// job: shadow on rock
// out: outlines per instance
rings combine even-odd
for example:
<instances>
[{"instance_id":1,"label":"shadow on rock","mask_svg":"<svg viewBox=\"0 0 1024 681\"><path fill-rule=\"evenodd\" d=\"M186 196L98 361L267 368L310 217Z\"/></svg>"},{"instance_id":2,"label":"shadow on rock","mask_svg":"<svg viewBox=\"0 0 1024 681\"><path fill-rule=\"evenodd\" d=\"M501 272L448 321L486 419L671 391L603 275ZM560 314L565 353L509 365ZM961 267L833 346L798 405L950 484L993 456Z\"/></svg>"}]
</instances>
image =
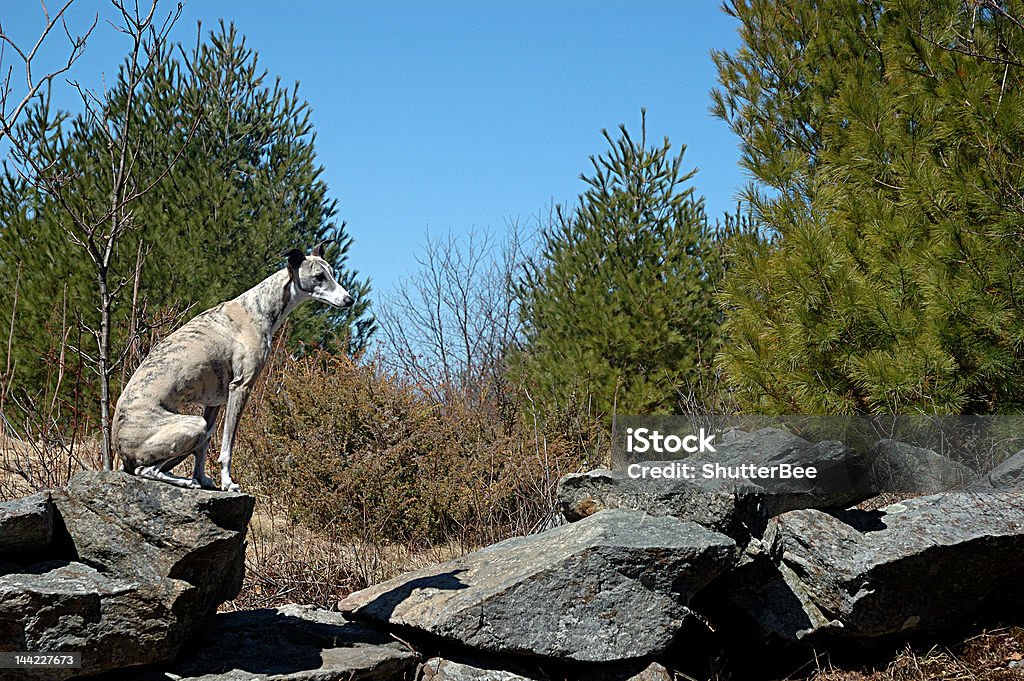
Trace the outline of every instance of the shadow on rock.
<instances>
[{"instance_id":1,"label":"shadow on rock","mask_svg":"<svg viewBox=\"0 0 1024 681\"><path fill-rule=\"evenodd\" d=\"M467 571L464 567L441 573L412 579L378 595L361 606L359 614L375 620L386 621L390 619L397 607L411 596L414 591L426 589L449 591L466 589L470 587L456 576Z\"/></svg>"},{"instance_id":2,"label":"shadow on rock","mask_svg":"<svg viewBox=\"0 0 1024 681\"><path fill-rule=\"evenodd\" d=\"M101 677L106 681L145 681L166 680L169 676L184 680L197 678L225 680L275 678L304 679L337 678L354 679L400 678L415 667L419 656L387 634L360 623L346 621L341 614L319 610L306 606L291 605L276 609L264 609L217 614L195 642L195 648L186 651L170 666Z\"/></svg>"},{"instance_id":3,"label":"shadow on rock","mask_svg":"<svg viewBox=\"0 0 1024 681\"><path fill-rule=\"evenodd\" d=\"M885 514L885 510L866 511L854 508L853 509L829 511L830 515L860 532L865 533L879 531L887 529L888 525L884 522Z\"/></svg>"}]
</instances>

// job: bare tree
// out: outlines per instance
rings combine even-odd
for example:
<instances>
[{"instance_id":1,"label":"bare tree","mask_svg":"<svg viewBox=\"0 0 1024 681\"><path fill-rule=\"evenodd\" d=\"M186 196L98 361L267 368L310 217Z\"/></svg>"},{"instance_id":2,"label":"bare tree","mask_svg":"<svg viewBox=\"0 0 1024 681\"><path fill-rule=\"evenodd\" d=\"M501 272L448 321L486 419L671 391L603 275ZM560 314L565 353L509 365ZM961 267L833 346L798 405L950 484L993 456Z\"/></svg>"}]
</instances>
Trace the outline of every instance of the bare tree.
<instances>
[{"instance_id":1,"label":"bare tree","mask_svg":"<svg viewBox=\"0 0 1024 681\"><path fill-rule=\"evenodd\" d=\"M376 314L380 325L381 359L384 365L413 381L437 401L445 402L457 397L479 402L489 399L504 381L504 364L507 351L514 345L521 330L513 287L524 258L524 231L517 222L511 222L501 241L491 232L472 231L461 240L451 234L435 237L427 233L422 253L417 258L420 270L401 282L395 291L381 300Z\"/></svg>"},{"instance_id":2,"label":"bare tree","mask_svg":"<svg viewBox=\"0 0 1024 681\"><path fill-rule=\"evenodd\" d=\"M6 31L2 22L0 24L0 117L0 139L10 135L25 109L34 98L50 85L55 78L69 71L74 64L82 56L87 41L98 21L98 14L85 32L73 38L65 20L66 12L75 0L68 0L52 17L47 9L45 2L41 2L46 24L37 40L29 50L22 49ZM33 73L34 62L40 49L58 24L62 28L69 41L70 47L67 58L59 67L40 76ZM7 64L7 54L11 50L23 64L25 79L25 89L20 98L16 94L17 90L12 80L14 73L14 64Z\"/></svg>"},{"instance_id":3,"label":"bare tree","mask_svg":"<svg viewBox=\"0 0 1024 681\"><path fill-rule=\"evenodd\" d=\"M53 172L59 161L59 153L38 153L45 140L31 139L14 124L29 101L57 76L67 71L84 49L85 37L72 38L62 17L70 1L51 19L47 12L47 25L39 42L43 40L59 19L72 45L72 54L63 67L37 80L32 79L32 65L39 43L30 51L19 49L11 37L0 29L0 40L20 57L26 65L28 93L18 104L8 110L6 103L12 91L6 79L2 92L4 107L3 131L11 146L11 156L27 179L57 202L65 218L61 225L70 243L82 249L92 266L99 314L98 327L79 321L94 343L95 351L79 346L74 349L95 372L100 382L100 416L104 469L113 467L110 437L111 380L131 343L119 354L111 346L111 311L122 292L139 270L138 264L133 275L117 277L111 268L115 248L132 224L132 204L149 192L166 177L187 146L200 122L199 111L195 115L182 143L168 163L148 181L141 183L135 172L137 162L147 156L140 137L133 129L137 94L181 13L182 3L162 18L157 18L157 0L151 0L147 11L140 8L138 1L112 0L119 23L110 22L114 29L128 38L131 45L123 72L123 98L115 104L109 93L96 94L72 82L84 105L83 119L104 139L109 155L104 165L109 169L111 190L107 206L82 208L74 199L76 178L73 172ZM4 65L0 53L0 72Z\"/></svg>"}]
</instances>

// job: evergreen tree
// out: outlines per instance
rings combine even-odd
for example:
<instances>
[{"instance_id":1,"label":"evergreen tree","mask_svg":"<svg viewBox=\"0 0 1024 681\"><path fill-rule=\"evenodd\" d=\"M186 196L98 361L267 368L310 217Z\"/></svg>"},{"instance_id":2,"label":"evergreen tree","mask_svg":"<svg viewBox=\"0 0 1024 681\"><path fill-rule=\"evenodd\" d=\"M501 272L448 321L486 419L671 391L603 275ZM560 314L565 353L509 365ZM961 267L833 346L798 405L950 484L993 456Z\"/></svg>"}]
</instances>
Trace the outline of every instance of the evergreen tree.
<instances>
[{"instance_id":1,"label":"evergreen tree","mask_svg":"<svg viewBox=\"0 0 1024 681\"><path fill-rule=\"evenodd\" d=\"M231 26L222 26L188 53L170 48L150 50L151 64L136 95L132 131L139 136L138 153L131 160L133 187L154 187L131 205L131 228L117 244L111 269L125 284L113 308L113 347L123 353L133 325L143 330L169 309L190 309L185 318L236 295L282 266L281 251L295 247L308 249L323 240L331 243L327 251L340 280L358 301L345 312L306 305L291 320L293 342L336 343L339 349L354 353L364 348L375 327L368 309L369 284L346 265L351 241L344 222L337 222L337 202L330 198L316 158L309 108L294 89L267 83L267 73L258 67L257 56ZM76 319L95 327L94 283L81 251L69 245L63 205L27 182L18 168L5 164L0 209L0 267L8 280L19 284L0 293L0 316L15 320L12 342L15 387L32 394L42 385L56 380L53 369L63 339L86 350ZM45 97L28 110L19 130L43 165L67 180L65 198L84 214L96 214L110 198L110 180L101 126L110 124L105 110L116 110L127 93L123 67L104 101L92 102L95 115L52 112ZM80 371L73 352L63 358L72 374Z\"/></svg>"},{"instance_id":2,"label":"evergreen tree","mask_svg":"<svg viewBox=\"0 0 1024 681\"><path fill-rule=\"evenodd\" d=\"M817 413L909 412L976 413L1019 411L1024 395L1018 378L1024 370L1021 266L1024 247L1020 240L1024 209L1020 196L1024 150L1024 68L1015 55L1024 54L1021 3L826 0L813 3L744 0L728 4L727 10L741 21L742 47L733 54L715 53L721 86L714 94L714 112L729 122L742 141L743 163L755 180L745 195L768 240L746 242L725 279L723 299L728 310L721 362L744 408L774 412Z\"/></svg>"},{"instance_id":3,"label":"evergreen tree","mask_svg":"<svg viewBox=\"0 0 1024 681\"><path fill-rule=\"evenodd\" d=\"M160 300L174 301L176 295L203 282L194 299L197 312L243 291L282 266L281 252L296 247L308 249L324 240L330 243L325 257L334 265L339 281L351 292L357 303L346 311L313 304L298 309L290 320L290 342L327 344L353 354L363 351L375 327L369 311L369 284L348 267L347 257L352 241L344 222L337 222L337 201L330 198L315 153L315 136L310 119L310 107L298 96L298 85L285 89L278 80L268 85L266 72L258 66L257 56L232 25L222 25L182 63L167 56L163 74L153 82L154 98L161 100L180 98L178 105L155 108L149 119L155 138L178 123L180 110L201 109L203 119L190 147L164 185L140 211L141 236L157 256L146 263L148 280L159 287ZM165 272L162 262L183 263L183 270Z\"/></svg>"},{"instance_id":4,"label":"evergreen tree","mask_svg":"<svg viewBox=\"0 0 1024 681\"><path fill-rule=\"evenodd\" d=\"M520 285L521 309L527 334L520 367L535 399L547 408L563 407L573 399L589 404L601 415L676 411L681 397L697 387L707 360L713 356L717 314L712 295L718 264L702 202L688 183L697 171L683 172L683 149L674 155L667 137L660 146L647 147L645 114L639 141L633 139L623 125L618 140L603 132L610 148L592 161L593 173L580 175L587 187L574 208L557 207L555 224L542 235L541 250Z\"/></svg>"}]
</instances>

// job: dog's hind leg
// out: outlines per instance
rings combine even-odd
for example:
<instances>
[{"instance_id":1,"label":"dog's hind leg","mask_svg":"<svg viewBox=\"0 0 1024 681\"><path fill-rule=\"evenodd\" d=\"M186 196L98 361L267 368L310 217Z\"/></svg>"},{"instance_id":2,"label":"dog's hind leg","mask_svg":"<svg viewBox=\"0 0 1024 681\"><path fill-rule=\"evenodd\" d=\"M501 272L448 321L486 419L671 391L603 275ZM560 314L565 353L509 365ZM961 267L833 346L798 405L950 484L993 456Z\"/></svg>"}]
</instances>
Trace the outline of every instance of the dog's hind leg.
<instances>
[{"instance_id":1,"label":"dog's hind leg","mask_svg":"<svg viewBox=\"0 0 1024 681\"><path fill-rule=\"evenodd\" d=\"M154 427L147 429L145 436L131 443L132 459L139 464L134 471L137 476L161 481L182 487L198 488L200 483L191 479L170 474L170 470L190 455L198 452L208 429L206 421L200 417L179 414L168 412L164 417L160 418Z\"/></svg>"},{"instance_id":2,"label":"dog's hind leg","mask_svg":"<svg viewBox=\"0 0 1024 681\"><path fill-rule=\"evenodd\" d=\"M206 458L208 449L215 427L220 408L219 406L205 406L203 417L206 424L206 431L203 441L195 453L195 462L192 480L204 489L218 489L217 482L205 475Z\"/></svg>"},{"instance_id":3,"label":"dog's hind leg","mask_svg":"<svg viewBox=\"0 0 1024 681\"><path fill-rule=\"evenodd\" d=\"M177 486L187 488L199 488L192 479L179 476L166 472L158 466L141 466L136 468L135 474L140 477L165 482Z\"/></svg>"}]
</instances>

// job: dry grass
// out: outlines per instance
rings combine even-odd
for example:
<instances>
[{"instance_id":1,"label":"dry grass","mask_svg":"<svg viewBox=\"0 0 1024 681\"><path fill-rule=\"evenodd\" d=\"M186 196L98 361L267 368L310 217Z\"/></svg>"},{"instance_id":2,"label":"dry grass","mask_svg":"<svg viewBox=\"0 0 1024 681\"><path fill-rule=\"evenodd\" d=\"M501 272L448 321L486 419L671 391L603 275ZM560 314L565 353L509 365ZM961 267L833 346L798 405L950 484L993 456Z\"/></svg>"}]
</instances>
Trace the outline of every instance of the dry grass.
<instances>
[{"instance_id":1,"label":"dry grass","mask_svg":"<svg viewBox=\"0 0 1024 681\"><path fill-rule=\"evenodd\" d=\"M352 540L339 540L311 530L278 514L270 513L262 499L249 527L245 581L239 597L223 605L221 610L238 610L278 606L289 603L311 604L324 609L335 609L338 602L350 593L406 572L461 556L475 548L452 544L430 546L416 552L406 545L378 543L365 544Z\"/></svg>"},{"instance_id":2,"label":"dry grass","mask_svg":"<svg viewBox=\"0 0 1024 681\"><path fill-rule=\"evenodd\" d=\"M50 433L30 432L27 438L10 425L0 427L0 500L8 500L28 495L38 491L63 487L77 472L102 468L102 457L99 443L96 437L77 438L54 435Z\"/></svg>"},{"instance_id":3,"label":"dry grass","mask_svg":"<svg viewBox=\"0 0 1024 681\"><path fill-rule=\"evenodd\" d=\"M1011 627L981 633L948 647L936 646L922 651L908 647L897 654L887 664L861 670L841 669L829 665L827 669L820 669L806 679L810 681L1024 681L1024 627Z\"/></svg>"}]
</instances>

